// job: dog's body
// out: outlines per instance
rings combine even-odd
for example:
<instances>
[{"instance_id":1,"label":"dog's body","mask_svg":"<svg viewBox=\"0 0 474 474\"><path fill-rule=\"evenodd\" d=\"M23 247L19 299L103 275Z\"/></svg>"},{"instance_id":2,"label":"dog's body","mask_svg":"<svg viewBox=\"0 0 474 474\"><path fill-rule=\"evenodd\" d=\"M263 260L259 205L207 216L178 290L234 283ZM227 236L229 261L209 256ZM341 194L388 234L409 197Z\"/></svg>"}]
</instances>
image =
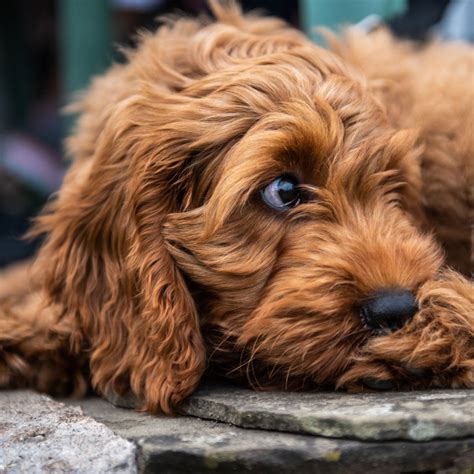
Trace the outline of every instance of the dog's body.
<instances>
[{"instance_id":1,"label":"dog's body","mask_svg":"<svg viewBox=\"0 0 474 474\"><path fill-rule=\"evenodd\" d=\"M33 279L28 264L7 271L0 281L0 386L31 386L46 392L83 392L89 381L100 393L132 391L150 412L169 412L194 390L207 366L261 389L302 389L322 386L358 388L367 383L403 388L439 386L474 388L474 322L471 284L460 274L469 272L471 247L469 226L471 161L473 154L473 53L471 47L436 44L418 51L410 45L395 42L384 30L368 36L352 33L343 41L333 41L334 54L311 44L302 34L273 19L242 16L235 5L226 7L212 2L219 21L181 19L161 27L155 35L145 35L138 50L128 53L128 64L116 66L95 82L76 108L82 114L67 147L74 161L60 192L36 224L34 232L48 235L36 260Z\"/></svg>"}]
</instances>

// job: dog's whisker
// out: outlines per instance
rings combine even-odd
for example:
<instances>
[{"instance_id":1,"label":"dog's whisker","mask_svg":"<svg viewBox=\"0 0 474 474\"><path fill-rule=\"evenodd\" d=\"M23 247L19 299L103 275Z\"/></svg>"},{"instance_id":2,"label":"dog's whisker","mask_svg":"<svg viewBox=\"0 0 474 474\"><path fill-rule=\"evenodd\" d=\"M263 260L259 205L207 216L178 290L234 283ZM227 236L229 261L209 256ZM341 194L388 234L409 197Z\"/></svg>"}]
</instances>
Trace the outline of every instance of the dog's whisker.
<instances>
[{"instance_id":1,"label":"dog's whisker","mask_svg":"<svg viewBox=\"0 0 474 474\"><path fill-rule=\"evenodd\" d=\"M363 334L364 335L370 334L371 330L368 328L362 328L354 331L347 334L345 334L336 341L336 345L341 343L345 341L346 339Z\"/></svg>"},{"instance_id":2,"label":"dog's whisker","mask_svg":"<svg viewBox=\"0 0 474 474\"><path fill-rule=\"evenodd\" d=\"M255 382L256 380L256 386L259 387L259 385L255 375L253 364L256 354L256 346L258 342L258 337L257 337L254 342L252 348L250 352L250 356L247 362L246 369L246 374L247 380L249 380L251 384L252 387L255 388L255 386L250 375L251 372L254 377Z\"/></svg>"},{"instance_id":3,"label":"dog's whisker","mask_svg":"<svg viewBox=\"0 0 474 474\"><path fill-rule=\"evenodd\" d=\"M286 371L285 382L285 386L284 384L285 390L288 390L288 387L290 375L292 368L291 364Z\"/></svg>"},{"instance_id":4,"label":"dog's whisker","mask_svg":"<svg viewBox=\"0 0 474 474\"><path fill-rule=\"evenodd\" d=\"M209 359L212 360L214 356L229 340L232 336L233 335L229 333L222 339L220 341L216 346L214 346L212 351L209 355Z\"/></svg>"}]
</instances>

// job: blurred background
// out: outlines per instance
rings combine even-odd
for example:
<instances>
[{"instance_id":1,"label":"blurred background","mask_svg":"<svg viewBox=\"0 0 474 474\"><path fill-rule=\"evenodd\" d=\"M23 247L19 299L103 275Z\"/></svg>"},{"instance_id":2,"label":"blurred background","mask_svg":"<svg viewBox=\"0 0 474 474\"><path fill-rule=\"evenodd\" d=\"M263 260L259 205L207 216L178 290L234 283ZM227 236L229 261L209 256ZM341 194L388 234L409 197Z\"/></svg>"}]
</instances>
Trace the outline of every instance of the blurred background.
<instances>
[{"instance_id":1,"label":"blurred background","mask_svg":"<svg viewBox=\"0 0 474 474\"><path fill-rule=\"evenodd\" d=\"M122 60L117 52L117 45L133 45L136 29L156 29L156 17L165 13L179 11L193 15L207 10L205 0L14 0L0 3L0 266L25 258L34 252L38 242L27 242L21 239L33 216L37 214L49 196L59 188L67 165L63 158L62 141L73 125L73 117L65 117L61 112L62 107L69 102L75 93L87 87L91 77L104 71L112 62ZM457 41L474 41L474 0L242 0L244 10L260 9L284 19L307 33L316 41L320 40L313 28L320 24L336 30L340 25L357 23L362 28L369 30L382 22L387 23L396 35L422 42L434 36Z\"/></svg>"}]
</instances>

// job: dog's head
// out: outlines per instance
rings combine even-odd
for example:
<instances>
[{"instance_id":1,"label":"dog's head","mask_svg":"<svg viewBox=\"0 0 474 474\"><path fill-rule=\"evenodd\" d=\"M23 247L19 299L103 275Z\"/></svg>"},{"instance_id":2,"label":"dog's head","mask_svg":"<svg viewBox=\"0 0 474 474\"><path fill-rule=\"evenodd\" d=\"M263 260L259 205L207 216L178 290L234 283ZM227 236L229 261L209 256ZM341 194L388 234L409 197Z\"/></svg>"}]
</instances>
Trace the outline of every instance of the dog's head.
<instances>
[{"instance_id":1,"label":"dog's head","mask_svg":"<svg viewBox=\"0 0 474 474\"><path fill-rule=\"evenodd\" d=\"M160 28L156 34L143 36L139 50L128 53L129 62L98 78L78 106L82 115L68 147L75 160L59 195L39 222L39 229L50 234L41 253L47 289L68 315L78 318L81 331L76 342L90 351L93 382L100 390L133 390L151 410L169 411L195 388L209 361L230 376L246 377L253 386L297 388L320 385L355 385L363 379L418 384L420 370L433 367L433 359L418 346L434 334L417 311L423 303L418 289L436 273L442 262L437 246L416 228L420 214L420 175L416 159L420 151L414 132L392 129L365 79L328 51L319 48L277 20L242 16L235 5L225 8L213 2L219 23L182 19ZM452 360L448 348L452 340L439 336L441 365Z\"/></svg>"}]
</instances>

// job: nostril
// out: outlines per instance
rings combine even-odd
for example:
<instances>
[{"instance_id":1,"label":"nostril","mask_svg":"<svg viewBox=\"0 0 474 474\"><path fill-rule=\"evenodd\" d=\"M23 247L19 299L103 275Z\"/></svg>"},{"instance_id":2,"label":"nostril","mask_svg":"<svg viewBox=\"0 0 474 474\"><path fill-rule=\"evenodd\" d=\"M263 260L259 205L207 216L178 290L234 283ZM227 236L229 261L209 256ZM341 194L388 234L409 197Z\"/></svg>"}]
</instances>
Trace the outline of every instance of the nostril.
<instances>
[{"instance_id":1,"label":"nostril","mask_svg":"<svg viewBox=\"0 0 474 474\"><path fill-rule=\"evenodd\" d=\"M394 330L399 329L409 320L414 316L418 309L414 294L410 290L396 289L379 290L365 301L360 310L361 316L365 324L371 329L387 329Z\"/></svg>"}]
</instances>

